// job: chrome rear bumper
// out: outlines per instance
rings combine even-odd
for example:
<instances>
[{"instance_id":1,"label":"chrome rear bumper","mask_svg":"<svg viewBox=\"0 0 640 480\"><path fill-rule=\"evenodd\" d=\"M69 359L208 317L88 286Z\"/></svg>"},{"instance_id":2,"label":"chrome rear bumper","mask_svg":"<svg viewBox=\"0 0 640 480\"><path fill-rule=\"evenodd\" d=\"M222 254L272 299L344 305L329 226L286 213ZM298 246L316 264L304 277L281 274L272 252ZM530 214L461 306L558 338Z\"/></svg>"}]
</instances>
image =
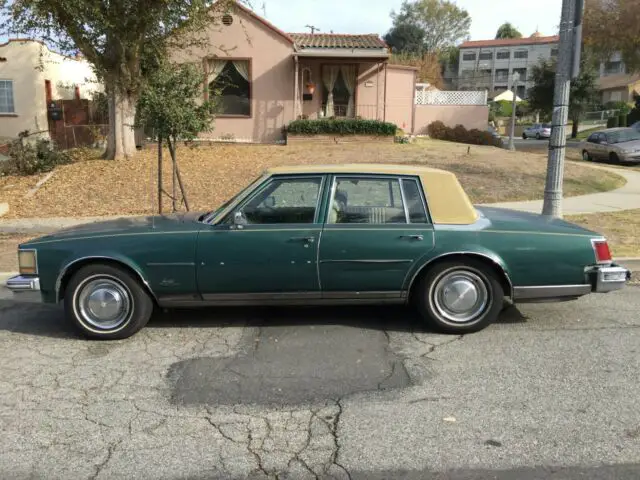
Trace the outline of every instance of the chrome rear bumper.
<instances>
[{"instance_id":1,"label":"chrome rear bumper","mask_svg":"<svg viewBox=\"0 0 640 480\"><path fill-rule=\"evenodd\" d=\"M617 290L622 289L631 278L631 271L623 267L613 264L609 266L597 266L589 268L587 272L592 288L592 292L601 293L606 293Z\"/></svg>"},{"instance_id":2,"label":"chrome rear bumper","mask_svg":"<svg viewBox=\"0 0 640 480\"><path fill-rule=\"evenodd\" d=\"M40 282L38 277L28 277L19 275L8 279L6 283L6 288L13 292L13 299L17 301L38 303L42 302L42 298L40 290Z\"/></svg>"}]
</instances>

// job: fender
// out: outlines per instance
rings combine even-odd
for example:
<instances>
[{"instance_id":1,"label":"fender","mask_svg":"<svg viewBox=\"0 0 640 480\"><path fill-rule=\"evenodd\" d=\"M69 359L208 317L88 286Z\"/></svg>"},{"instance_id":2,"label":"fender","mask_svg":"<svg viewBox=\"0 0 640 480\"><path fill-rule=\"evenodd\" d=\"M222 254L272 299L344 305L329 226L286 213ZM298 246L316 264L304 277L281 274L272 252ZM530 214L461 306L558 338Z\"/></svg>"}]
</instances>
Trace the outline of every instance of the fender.
<instances>
[{"instance_id":1,"label":"fender","mask_svg":"<svg viewBox=\"0 0 640 480\"><path fill-rule=\"evenodd\" d=\"M509 292L505 292L509 297L513 298L514 288L508 267L502 258L494 252L476 244L464 244L456 246L455 250L445 250L437 249L429 252L416 261L414 268L409 271L405 280L403 287L403 291L410 292L418 275L427 267L437 261L445 259L451 256L464 255L480 257L488 260L498 268L504 275L509 287Z\"/></svg>"},{"instance_id":2,"label":"fender","mask_svg":"<svg viewBox=\"0 0 640 480\"><path fill-rule=\"evenodd\" d=\"M61 268L55 283L55 287L56 303L59 303L62 299L60 294L63 281L66 277L68 273L73 267L79 263L94 260L105 260L121 264L133 271L153 298L157 301L156 297L150 286L148 279L139 265L129 258L121 254L113 252L100 252L98 253L69 258L62 262L63 267Z\"/></svg>"}]
</instances>

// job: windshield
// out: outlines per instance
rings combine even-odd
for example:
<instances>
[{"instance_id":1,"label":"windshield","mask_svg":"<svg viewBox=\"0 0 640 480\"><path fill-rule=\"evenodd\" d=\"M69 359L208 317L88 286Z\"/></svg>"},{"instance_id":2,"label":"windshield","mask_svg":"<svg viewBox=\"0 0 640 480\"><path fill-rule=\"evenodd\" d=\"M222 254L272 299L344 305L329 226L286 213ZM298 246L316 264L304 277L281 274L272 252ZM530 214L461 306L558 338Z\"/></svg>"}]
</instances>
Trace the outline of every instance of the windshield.
<instances>
[{"instance_id":1,"label":"windshield","mask_svg":"<svg viewBox=\"0 0 640 480\"><path fill-rule=\"evenodd\" d=\"M610 144L615 144L627 142L640 140L640 132L634 129L625 129L618 131L607 133L607 142Z\"/></svg>"}]
</instances>

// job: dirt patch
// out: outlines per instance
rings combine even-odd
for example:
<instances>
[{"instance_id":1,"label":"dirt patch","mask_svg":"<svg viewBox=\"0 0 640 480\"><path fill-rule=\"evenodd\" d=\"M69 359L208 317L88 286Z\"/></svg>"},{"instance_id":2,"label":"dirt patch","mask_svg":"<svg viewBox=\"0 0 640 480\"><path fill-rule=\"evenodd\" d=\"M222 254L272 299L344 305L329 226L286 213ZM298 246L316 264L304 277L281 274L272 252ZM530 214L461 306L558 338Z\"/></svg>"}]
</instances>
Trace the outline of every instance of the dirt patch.
<instances>
[{"instance_id":1,"label":"dirt patch","mask_svg":"<svg viewBox=\"0 0 640 480\"><path fill-rule=\"evenodd\" d=\"M578 224L602 234L607 238L614 257L635 257L640 256L640 243L638 239L640 238L640 209L617 212L582 215L567 216L565 220Z\"/></svg>"},{"instance_id":2,"label":"dirt patch","mask_svg":"<svg viewBox=\"0 0 640 480\"><path fill-rule=\"evenodd\" d=\"M279 165L353 163L365 162L422 164L449 170L456 174L474 202L481 203L538 199L542 197L546 172L546 160L543 154L512 152L491 147L462 145L448 142L422 141L416 144L376 144L272 146L258 145L222 145L192 148L181 146L179 150L180 166L187 190L192 210L208 210L216 207L269 167ZM0 178L0 201L9 202L10 210L6 217L89 216L150 213L157 211L156 188L156 150L150 149L141 152L131 161L104 161L96 151L92 159L56 168L56 175L31 198L21 198L40 178ZM574 164L567 164L565 175L565 195L572 196L614 189L624 184L623 177ZM165 162L163 170L165 188L170 189L171 172L169 162ZM170 206L167 199L165 209Z\"/></svg>"}]
</instances>

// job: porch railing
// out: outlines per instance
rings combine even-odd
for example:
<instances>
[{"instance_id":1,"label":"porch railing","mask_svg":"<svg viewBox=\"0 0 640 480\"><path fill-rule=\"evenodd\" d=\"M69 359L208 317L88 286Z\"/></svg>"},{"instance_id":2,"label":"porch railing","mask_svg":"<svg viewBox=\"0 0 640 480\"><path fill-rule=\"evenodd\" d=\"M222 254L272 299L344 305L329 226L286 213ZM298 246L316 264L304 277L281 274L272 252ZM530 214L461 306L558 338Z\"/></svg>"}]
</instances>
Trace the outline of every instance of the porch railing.
<instances>
[{"instance_id":1,"label":"porch railing","mask_svg":"<svg viewBox=\"0 0 640 480\"><path fill-rule=\"evenodd\" d=\"M379 112L382 112L382 106L379 107L375 105L357 104L354 108L354 116L356 116L373 119L377 118ZM347 118L348 105L344 104L334 104L335 117ZM319 113L319 117L327 117L327 108L326 104L323 104Z\"/></svg>"}]
</instances>

